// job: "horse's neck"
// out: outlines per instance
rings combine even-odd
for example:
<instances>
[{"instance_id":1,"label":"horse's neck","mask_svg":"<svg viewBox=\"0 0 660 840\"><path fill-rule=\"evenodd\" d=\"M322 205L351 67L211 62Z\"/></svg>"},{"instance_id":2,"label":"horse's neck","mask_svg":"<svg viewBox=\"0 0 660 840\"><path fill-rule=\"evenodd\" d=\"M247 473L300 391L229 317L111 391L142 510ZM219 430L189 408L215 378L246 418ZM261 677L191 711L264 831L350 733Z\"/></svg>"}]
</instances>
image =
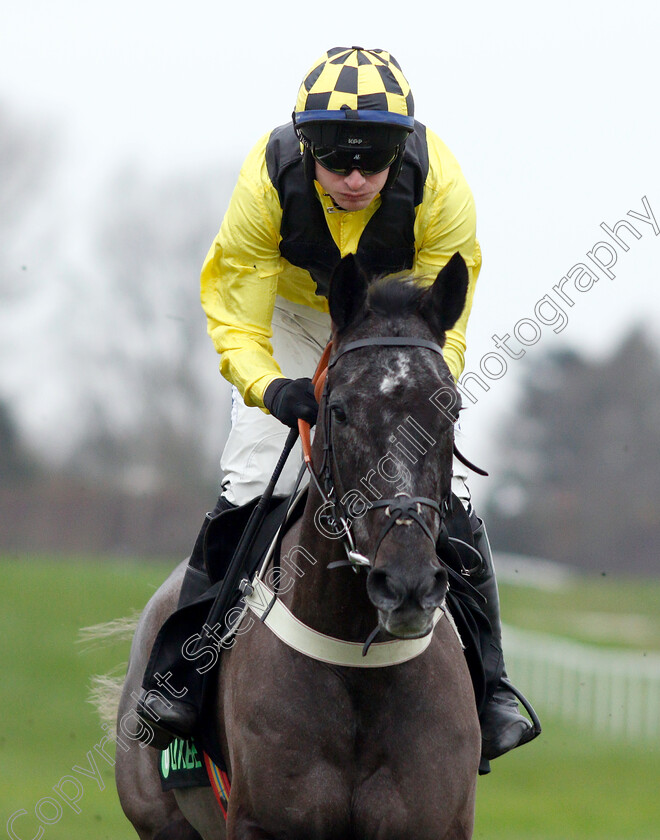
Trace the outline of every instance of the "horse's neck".
<instances>
[{"instance_id":1,"label":"horse's neck","mask_svg":"<svg viewBox=\"0 0 660 840\"><path fill-rule=\"evenodd\" d=\"M292 530L285 538L283 545L283 569L293 584L288 590L285 600L297 618L314 629L325 634L351 641L364 641L377 624L377 614L370 602L366 590L366 571L362 570L357 574L348 566L332 569L327 568L329 563L347 559L342 539L331 540L322 535L314 523L314 514L321 502L315 491L311 489L300 525Z\"/></svg>"}]
</instances>

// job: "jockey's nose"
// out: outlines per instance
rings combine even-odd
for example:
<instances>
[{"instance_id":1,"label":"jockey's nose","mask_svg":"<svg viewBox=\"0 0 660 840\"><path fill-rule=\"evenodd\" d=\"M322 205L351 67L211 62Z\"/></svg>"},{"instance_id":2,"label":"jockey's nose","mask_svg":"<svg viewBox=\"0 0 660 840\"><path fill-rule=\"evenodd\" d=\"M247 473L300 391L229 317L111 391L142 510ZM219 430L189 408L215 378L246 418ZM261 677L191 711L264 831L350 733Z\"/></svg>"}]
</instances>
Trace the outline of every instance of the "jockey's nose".
<instances>
[{"instance_id":1,"label":"jockey's nose","mask_svg":"<svg viewBox=\"0 0 660 840\"><path fill-rule=\"evenodd\" d=\"M345 177L345 182L347 186L351 189L356 190L360 188L366 181L366 179L359 169L353 169L350 174Z\"/></svg>"}]
</instances>

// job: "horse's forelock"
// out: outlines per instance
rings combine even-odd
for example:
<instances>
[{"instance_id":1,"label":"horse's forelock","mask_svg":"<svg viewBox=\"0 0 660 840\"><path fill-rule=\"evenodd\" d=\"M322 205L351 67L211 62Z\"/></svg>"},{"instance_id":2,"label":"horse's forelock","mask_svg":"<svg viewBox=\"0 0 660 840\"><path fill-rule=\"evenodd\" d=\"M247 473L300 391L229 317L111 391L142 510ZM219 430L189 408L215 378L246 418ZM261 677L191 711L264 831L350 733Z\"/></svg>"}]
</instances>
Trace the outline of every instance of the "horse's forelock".
<instances>
[{"instance_id":1,"label":"horse's forelock","mask_svg":"<svg viewBox=\"0 0 660 840\"><path fill-rule=\"evenodd\" d=\"M444 343L444 334L440 338L425 316L423 303L430 287L422 283L419 278L406 271L373 280L369 285L363 318L355 323L341 336L339 344L373 336L415 336ZM365 376L366 372L390 376L389 361L376 361L374 354L349 353L341 367L343 382L351 382L363 392L368 395L373 385L371 376ZM427 361L415 365L417 387L437 388L438 377L453 387L453 380L448 367L434 352L422 351L422 357ZM393 354L400 357L419 350L413 346L396 348L384 348L389 351L386 355L390 360Z\"/></svg>"},{"instance_id":2,"label":"horse's forelock","mask_svg":"<svg viewBox=\"0 0 660 840\"><path fill-rule=\"evenodd\" d=\"M426 289L412 275L395 275L377 280L369 286L368 299L368 309L378 315L386 317L405 317L417 313Z\"/></svg>"}]
</instances>

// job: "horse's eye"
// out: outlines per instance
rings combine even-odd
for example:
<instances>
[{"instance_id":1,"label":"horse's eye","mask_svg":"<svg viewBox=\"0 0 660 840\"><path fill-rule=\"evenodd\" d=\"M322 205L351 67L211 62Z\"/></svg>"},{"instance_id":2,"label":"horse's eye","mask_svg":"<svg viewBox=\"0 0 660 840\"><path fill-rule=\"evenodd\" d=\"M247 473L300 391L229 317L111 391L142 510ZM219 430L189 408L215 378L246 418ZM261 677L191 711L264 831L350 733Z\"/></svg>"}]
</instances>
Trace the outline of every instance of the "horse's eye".
<instances>
[{"instance_id":1,"label":"horse's eye","mask_svg":"<svg viewBox=\"0 0 660 840\"><path fill-rule=\"evenodd\" d=\"M340 423L346 422L346 414L343 408L339 404L335 404L330 406L330 410L332 414L334 420Z\"/></svg>"}]
</instances>

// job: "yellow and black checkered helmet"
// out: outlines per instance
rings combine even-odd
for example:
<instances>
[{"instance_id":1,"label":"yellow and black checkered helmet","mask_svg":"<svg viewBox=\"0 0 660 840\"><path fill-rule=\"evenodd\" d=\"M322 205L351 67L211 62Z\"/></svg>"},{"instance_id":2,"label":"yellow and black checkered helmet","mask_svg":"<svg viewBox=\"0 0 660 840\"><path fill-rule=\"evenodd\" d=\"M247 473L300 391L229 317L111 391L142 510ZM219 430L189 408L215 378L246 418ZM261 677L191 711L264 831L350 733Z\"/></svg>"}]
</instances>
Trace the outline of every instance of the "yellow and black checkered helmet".
<instances>
[{"instance_id":1,"label":"yellow and black checkered helmet","mask_svg":"<svg viewBox=\"0 0 660 840\"><path fill-rule=\"evenodd\" d=\"M346 111L351 111L354 119L406 128L413 131L414 102L410 87L394 57L384 50L368 50L358 47L344 48L336 47L326 52L315 63L305 77L300 87L295 108L295 121L298 126L321 120L345 120Z\"/></svg>"},{"instance_id":2,"label":"yellow and black checkered helmet","mask_svg":"<svg viewBox=\"0 0 660 840\"><path fill-rule=\"evenodd\" d=\"M358 47L335 47L323 54L308 71L300 87L293 116L294 125L302 143L319 161L316 150L341 150L345 155L351 152L374 153L391 150L394 156L392 176L398 174L406 139L414 128L414 101L410 87L395 58L385 50L369 50ZM354 165L359 168L359 154Z\"/></svg>"}]
</instances>

